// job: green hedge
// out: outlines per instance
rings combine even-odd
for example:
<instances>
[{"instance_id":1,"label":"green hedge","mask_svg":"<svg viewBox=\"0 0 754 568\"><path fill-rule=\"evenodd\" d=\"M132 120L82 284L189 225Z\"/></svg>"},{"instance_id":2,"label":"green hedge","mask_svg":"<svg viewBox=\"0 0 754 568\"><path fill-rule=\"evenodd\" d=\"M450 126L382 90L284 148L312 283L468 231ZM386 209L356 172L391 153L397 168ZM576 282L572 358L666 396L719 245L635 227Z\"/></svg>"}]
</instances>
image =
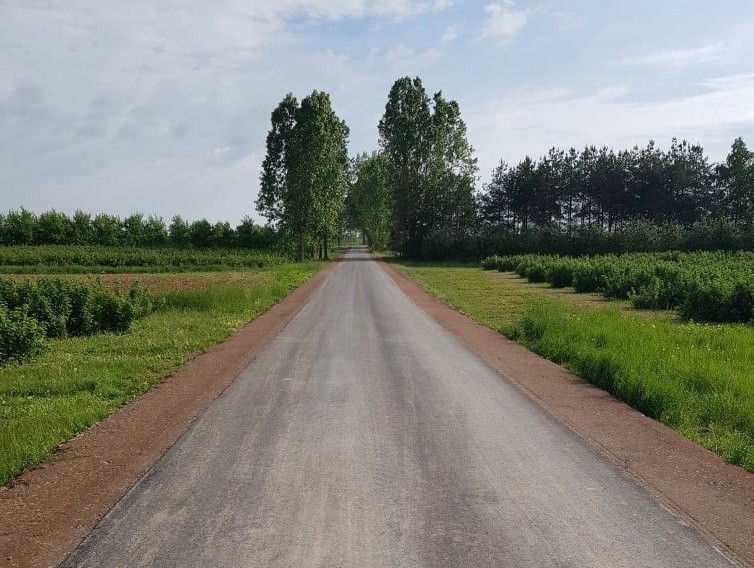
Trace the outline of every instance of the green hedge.
<instances>
[{"instance_id":1,"label":"green hedge","mask_svg":"<svg viewBox=\"0 0 754 568\"><path fill-rule=\"evenodd\" d=\"M19 267L68 267L72 266L118 268L166 268L174 269L185 268L200 269L217 267L240 268L258 268L287 262L284 257L272 253L234 249L199 249L169 248L113 247L93 245L47 245L43 246L0 246L0 266Z\"/></svg>"},{"instance_id":2,"label":"green hedge","mask_svg":"<svg viewBox=\"0 0 754 568\"><path fill-rule=\"evenodd\" d=\"M676 309L683 318L695 321L745 323L754 321L754 252L701 252L689 253L672 251L660 253L640 253L573 258L554 255L533 255L491 256L482 261L482 269L514 272L532 282L547 282L556 287L572 286L579 293L601 293L605 298L631 300L635 307L645 309Z\"/></svg>"},{"instance_id":3,"label":"green hedge","mask_svg":"<svg viewBox=\"0 0 754 568\"><path fill-rule=\"evenodd\" d=\"M122 333L128 330L133 320L152 311L153 303L151 294L136 284L128 292L110 291L97 284L93 285L46 278L41 280L18 283L9 279L0 279L0 363L25 360L43 349L45 338L61 338L71 336L86 336L106 332Z\"/></svg>"}]
</instances>

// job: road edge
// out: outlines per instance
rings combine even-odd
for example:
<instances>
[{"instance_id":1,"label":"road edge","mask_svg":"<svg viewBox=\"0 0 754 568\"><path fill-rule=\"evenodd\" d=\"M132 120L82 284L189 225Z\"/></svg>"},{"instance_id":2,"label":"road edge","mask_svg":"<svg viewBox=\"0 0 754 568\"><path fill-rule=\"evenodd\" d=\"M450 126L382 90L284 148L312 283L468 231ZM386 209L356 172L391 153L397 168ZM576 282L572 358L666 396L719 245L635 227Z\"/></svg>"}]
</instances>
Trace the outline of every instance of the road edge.
<instances>
[{"instance_id":1,"label":"road edge","mask_svg":"<svg viewBox=\"0 0 754 568\"><path fill-rule=\"evenodd\" d=\"M754 476L741 468L727 463L712 453L563 368L537 355L492 329L477 323L446 304L407 276L384 261L378 261L378 265L419 308L458 339L499 375L523 392L559 422L564 424L598 453L613 463L625 474L637 482L681 521L694 527L725 556L740 566L754 566Z\"/></svg>"},{"instance_id":2,"label":"road edge","mask_svg":"<svg viewBox=\"0 0 754 568\"><path fill-rule=\"evenodd\" d=\"M313 294L327 281L338 262L330 262L276 304L219 344L205 350L167 377L104 419L57 448L51 457L18 476L11 485L0 488L0 565L32 568L58 565L156 461L170 448L195 420L261 353L307 303Z\"/></svg>"}]
</instances>

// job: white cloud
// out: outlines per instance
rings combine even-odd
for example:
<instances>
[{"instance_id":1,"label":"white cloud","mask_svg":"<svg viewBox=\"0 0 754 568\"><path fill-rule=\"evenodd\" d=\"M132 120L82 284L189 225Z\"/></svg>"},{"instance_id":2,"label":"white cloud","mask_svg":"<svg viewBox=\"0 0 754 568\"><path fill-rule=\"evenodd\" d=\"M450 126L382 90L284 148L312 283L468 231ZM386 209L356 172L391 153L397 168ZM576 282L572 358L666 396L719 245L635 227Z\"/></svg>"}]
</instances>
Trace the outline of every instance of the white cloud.
<instances>
[{"instance_id":1,"label":"white cloud","mask_svg":"<svg viewBox=\"0 0 754 568\"><path fill-rule=\"evenodd\" d=\"M450 0L434 0L434 2L417 2L409 0L341 0L337 3L330 0L279 0L275 2L267 2L263 0L258 0L257 3L262 5L271 13L284 18L297 13L333 20L345 18L357 18L373 16L396 18L400 19L432 11L435 12L445 10L453 4Z\"/></svg>"},{"instance_id":2,"label":"white cloud","mask_svg":"<svg viewBox=\"0 0 754 568\"><path fill-rule=\"evenodd\" d=\"M432 7L433 11L437 12L445 10L451 7L453 4L452 0L435 0L435 1Z\"/></svg>"},{"instance_id":3,"label":"white cloud","mask_svg":"<svg viewBox=\"0 0 754 568\"><path fill-rule=\"evenodd\" d=\"M418 52L402 43L398 43L385 50L374 48L370 51L366 64L372 67L378 67L392 75L416 75L420 70L425 69L434 65L440 60L442 55L439 49L433 48Z\"/></svg>"},{"instance_id":4,"label":"white cloud","mask_svg":"<svg viewBox=\"0 0 754 568\"><path fill-rule=\"evenodd\" d=\"M441 38L443 42L451 42L457 39L460 34L457 27L452 25L447 27Z\"/></svg>"},{"instance_id":5,"label":"white cloud","mask_svg":"<svg viewBox=\"0 0 754 568\"><path fill-rule=\"evenodd\" d=\"M668 50L652 53L624 57L619 63L625 66L652 67L662 67L683 68L713 62L721 59L722 53L723 45L718 43L697 48Z\"/></svg>"},{"instance_id":6,"label":"white cloud","mask_svg":"<svg viewBox=\"0 0 754 568\"><path fill-rule=\"evenodd\" d=\"M487 176L500 159L515 163L527 155L538 157L544 155L551 146L579 148L588 145L606 145L619 149L646 144L650 138L666 144L674 137L702 143L711 158L716 161L723 159L734 137L754 130L754 73L717 78L702 82L703 92L678 98L640 102L626 100L624 87L609 88L590 95L579 95L568 89L512 92L477 104L464 106L470 140L478 151L482 176Z\"/></svg>"},{"instance_id":7,"label":"white cloud","mask_svg":"<svg viewBox=\"0 0 754 568\"><path fill-rule=\"evenodd\" d=\"M14 90L14 85L8 68L0 63L0 103L9 98Z\"/></svg>"},{"instance_id":8,"label":"white cloud","mask_svg":"<svg viewBox=\"0 0 754 568\"><path fill-rule=\"evenodd\" d=\"M512 1L508 0L500 4L495 3L485 6L485 11L488 17L483 27L482 33L482 37L510 38L518 32L528 21L528 13L523 10L516 10Z\"/></svg>"}]
</instances>

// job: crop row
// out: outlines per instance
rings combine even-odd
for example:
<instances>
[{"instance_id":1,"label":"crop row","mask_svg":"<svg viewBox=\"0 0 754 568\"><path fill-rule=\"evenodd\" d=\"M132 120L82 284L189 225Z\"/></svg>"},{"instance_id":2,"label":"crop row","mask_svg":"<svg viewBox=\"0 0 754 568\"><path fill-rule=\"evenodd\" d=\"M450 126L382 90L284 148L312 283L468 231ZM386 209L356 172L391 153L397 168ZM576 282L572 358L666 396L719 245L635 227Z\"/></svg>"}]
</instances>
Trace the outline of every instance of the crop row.
<instances>
[{"instance_id":1,"label":"crop row","mask_svg":"<svg viewBox=\"0 0 754 568\"><path fill-rule=\"evenodd\" d=\"M705 322L754 322L754 252L706 252L688 253L672 251L663 253L643 253L574 258L554 255L532 255L492 256L483 260L482 269L516 273L532 282L548 282L554 287L572 287L578 292L597 292L607 298L630 300L635 307L645 309L676 309L684 319Z\"/></svg>"},{"instance_id":2,"label":"crop row","mask_svg":"<svg viewBox=\"0 0 754 568\"><path fill-rule=\"evenodd\" d=\"M79 245L64 246L56 245L46 246L0 246L0 266L45 266L68 267L72 266L121 268L129 267L196 268L213 267L244 268L253 268L282 263L285 259L275 254L238 249L194 249L172 248L115 247Z\"/></svg>"},{"instance_id":3,"label":"crop row","mask_svg":"<svg viewBox=\"0 0 754 568\"><path fill-rule=\"evenodd\" d=\"M151 311L153 305L151 295L136 284L128 293L106 290L100 285L68 282L60 279L42 279L32 282L17 283L8 279L0 279L0 364L12 361L20 361L34 356L43 349L47 338L61 338L71 336L85 336L105 332L123 332L128 330L133 320Z\"/></svg>"}]
</instances>

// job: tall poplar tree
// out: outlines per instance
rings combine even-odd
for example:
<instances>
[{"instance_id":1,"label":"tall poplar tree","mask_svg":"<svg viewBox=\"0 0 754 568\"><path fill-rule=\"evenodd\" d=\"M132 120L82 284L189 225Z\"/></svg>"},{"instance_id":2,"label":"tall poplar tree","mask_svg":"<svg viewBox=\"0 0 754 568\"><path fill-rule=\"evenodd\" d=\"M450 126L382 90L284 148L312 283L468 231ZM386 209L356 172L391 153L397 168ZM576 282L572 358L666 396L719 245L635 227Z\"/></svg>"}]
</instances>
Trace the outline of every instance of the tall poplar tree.
<instances>
[{"instance_id":1,"label":"tall poplar tree","mask_svg":"<svg viewBox=\"0 0 754 568\"><path fill-rule=\"evenodd\" d=\"M258 211L282 230L296 239L298 258L303 261L308 241L314 237L320 244L321 256L327 256L330 238L336 232L347 190L349 165L347 151L348 128L332 109L329 94L315 90L299 104L293 94L288 94L273 112L271 118L272 125L266 140L267 154L262 166L259 195L256 204Z\"/></svg>"},{"instance_id":2,"label":"tall poplar tree","mask_svg":"<svg viewBox=\"0 0 754 568\"><path fill-rule=\"evenodd\" d=\"M424 232L421 216L430 151L429 134L431 119L429 100L420 78L403 77L395 82L390 91L384 114L378 126L381 145L389 161L392 184L393 206L391 231L393 244L401 252L411 257L418 253Z\"/></svg>"},{"instance_id":3,"label":"tall poplar tree","mask_svg":"<svg viewBox=\"0 0 754 568\"><path fill-rule=\"evenodd\" d=\"M477 167L472 148L467 141L466 130L457 102L445 100L440 92L430 100L419 78L402 77L395 82L390 91L384 114L379 124L380 143L388 161L392 187L392 239L394 247L408 256L420 256L424 240L431 234L438 234L443 240L462 239L475 224L475 207L473 191Z\"/></svg>"}]
</instances>

